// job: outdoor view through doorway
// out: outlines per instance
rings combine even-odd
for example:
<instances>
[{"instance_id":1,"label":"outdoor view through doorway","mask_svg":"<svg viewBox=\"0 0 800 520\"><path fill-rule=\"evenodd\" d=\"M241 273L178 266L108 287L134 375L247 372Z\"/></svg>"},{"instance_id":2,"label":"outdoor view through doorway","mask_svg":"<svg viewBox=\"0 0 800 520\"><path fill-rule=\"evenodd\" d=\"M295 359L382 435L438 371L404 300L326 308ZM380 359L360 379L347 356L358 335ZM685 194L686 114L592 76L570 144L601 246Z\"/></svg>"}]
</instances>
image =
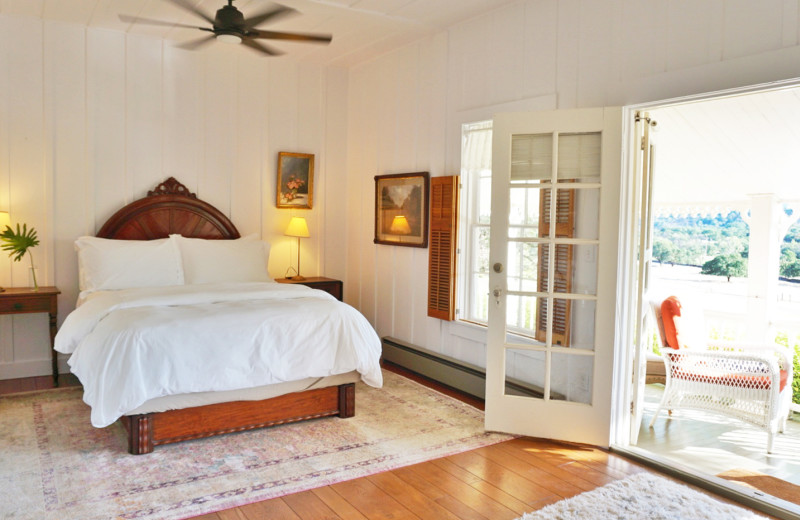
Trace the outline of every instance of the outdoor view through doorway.
<instances>
[{"instance_id":1,"label":"outdoor view through doorway","mask_svg":"<svg viewBox=\"0 0 800 520\"><path fill-rule=\"evenodd\" d=\"M670 296L677 296L685 314L694 312L695 320L687 325L701 342L728 342L719 350L735 352L740 344L785 346L794 369L794 377L785 384L793 395L793 409L800 411L800 186L800 88L785 88L648 109L651 118L657 122L652 204L652 255L645 299L658 303ZM800 505L800 414L789 418L784 432L776 434L772 453L767 453L767 431L740 420L735 413L700 410L661 410L650 426L665 390L661 340L653 318L647 340L649 366L642 418L636 446L691 471L752 484L757 478L766 478L769 493ZM726 397L710 396L724 404Z\"/></svg>"}]
</instances>

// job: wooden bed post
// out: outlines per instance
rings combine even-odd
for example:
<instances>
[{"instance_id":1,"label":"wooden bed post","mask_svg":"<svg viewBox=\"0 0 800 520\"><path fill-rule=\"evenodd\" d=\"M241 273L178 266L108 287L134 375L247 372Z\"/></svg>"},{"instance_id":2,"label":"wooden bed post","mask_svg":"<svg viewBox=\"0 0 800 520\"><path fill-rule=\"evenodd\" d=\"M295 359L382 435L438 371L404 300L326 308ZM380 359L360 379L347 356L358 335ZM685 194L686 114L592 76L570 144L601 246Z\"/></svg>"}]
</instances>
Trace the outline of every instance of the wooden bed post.
<instances>
[{"instance_id":1,"label":"wooden bed post","mask_svg":"<svg viewBox=\"0 0 800 520\"><path fill-rule=\"evenodd\" d=\"M354 417L355 413L355 386L353 382L348 384L339 385L339 417L344 418Z\"/></svg>"},{"instance_id":2,"label":"wooden bed post","mask_svg":"<svg viewBox=\"0 0 800 520\"><path fill-rule=\"evenodd\" d=\"M151 453L154 447L152 432L152 422L150 414L138 414L140 415L127 416L122 419L127 429L128 437L128 452L135 455Z\"/></svg>"}]
</instances>

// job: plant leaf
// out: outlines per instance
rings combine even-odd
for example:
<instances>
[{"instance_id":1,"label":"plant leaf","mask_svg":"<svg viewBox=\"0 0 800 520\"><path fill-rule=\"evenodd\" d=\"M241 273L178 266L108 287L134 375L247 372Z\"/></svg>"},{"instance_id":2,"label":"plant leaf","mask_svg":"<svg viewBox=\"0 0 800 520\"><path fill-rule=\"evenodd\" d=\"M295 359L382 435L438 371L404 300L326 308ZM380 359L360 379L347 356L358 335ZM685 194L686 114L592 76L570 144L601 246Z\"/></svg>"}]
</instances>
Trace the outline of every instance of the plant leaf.
<instances>
[{"instance_id":1,"label":"plant leaf","mask_svg":"<svg viewBox=\"0 0 800 520\"><path fill-rule=\"evenodd\" d=\"M14 261L20 261L28 250L30 248L39 245L37 234L33 226L29 231L25 223L21 229L19 223L16 226L16 232L8 225L0 236L0 241L4 243L0 248L5 251L9 251L9 257L12 257Z\"/></svg>"}]
</instances>

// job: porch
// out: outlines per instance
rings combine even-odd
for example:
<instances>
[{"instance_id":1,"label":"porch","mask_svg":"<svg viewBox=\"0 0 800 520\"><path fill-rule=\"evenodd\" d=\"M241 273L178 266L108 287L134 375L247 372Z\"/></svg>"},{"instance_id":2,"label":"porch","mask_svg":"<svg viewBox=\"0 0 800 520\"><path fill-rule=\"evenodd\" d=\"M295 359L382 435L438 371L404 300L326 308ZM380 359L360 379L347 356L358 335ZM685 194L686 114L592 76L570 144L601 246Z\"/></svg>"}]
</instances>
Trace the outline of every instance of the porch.
<instances>
[{"instance_id":1,"label":"porch","mask_svg":"<svg viewBox=\"0 0 800 520\"><path fill-rule=\"evenodd\" d=\"M675 410L670 418L663 409L652 429L648 426L663 394L664 386L660 384L646 385L643 415L637 447L647 450L680 466L716 476L733 473L772 476L798 486L800 485L800 414L793 414L787 422L785 433L776 435L773 454L766 453L767 433L763 430L724 415L692 410ZM800 488L794 490L787 486L791 498L792 491L797 493L793 501L800 504Z\"/></svg>"}]
</instances>

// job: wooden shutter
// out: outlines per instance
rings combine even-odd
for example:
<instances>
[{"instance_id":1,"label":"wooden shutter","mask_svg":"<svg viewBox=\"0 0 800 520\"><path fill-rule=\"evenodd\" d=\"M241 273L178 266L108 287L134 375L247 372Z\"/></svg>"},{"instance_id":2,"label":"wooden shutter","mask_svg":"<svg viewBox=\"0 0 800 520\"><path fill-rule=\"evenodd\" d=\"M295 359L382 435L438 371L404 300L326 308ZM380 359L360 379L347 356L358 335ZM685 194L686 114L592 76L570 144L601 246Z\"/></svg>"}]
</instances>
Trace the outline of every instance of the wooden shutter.
<instances>
[{"instance_id":1,"label":"wooden shutter","mask_svg":"<svg viewBox=\"0 0 800 520\"><path fill-rule=\"evenodd\" d=\"M555 236L561 238L570 238L574 237L575 197L575 190L559 188L557 198ZM573 246L568 244L556 244L555 248L554 293L567 293L571 291L573 256ZM569 346L571 299L553 299L553 312L552 345ZM539 237L550 237L550 202L552 190L543 188L540 195L540 214ZM538 279L538 292L548 292L549 245L544 243L539 246ZM547 298L539 298L537 304L536 329L536 340L546 341L546 329L549 311Z\"/></svg>"},{"instance_id":2,"label":"wooden shutter","mask_svg":"<svg viewBox=\"0 0 800 520\"><path fill-rule=\"evenodd\" d=\"M458 190L459 176L448 176L444 177L432 177L430 181L430 197L431 201L430 224L428 298L428 316L450 321L455 318L455 289L458 200Z\"/></svg>"}]
</instances>

